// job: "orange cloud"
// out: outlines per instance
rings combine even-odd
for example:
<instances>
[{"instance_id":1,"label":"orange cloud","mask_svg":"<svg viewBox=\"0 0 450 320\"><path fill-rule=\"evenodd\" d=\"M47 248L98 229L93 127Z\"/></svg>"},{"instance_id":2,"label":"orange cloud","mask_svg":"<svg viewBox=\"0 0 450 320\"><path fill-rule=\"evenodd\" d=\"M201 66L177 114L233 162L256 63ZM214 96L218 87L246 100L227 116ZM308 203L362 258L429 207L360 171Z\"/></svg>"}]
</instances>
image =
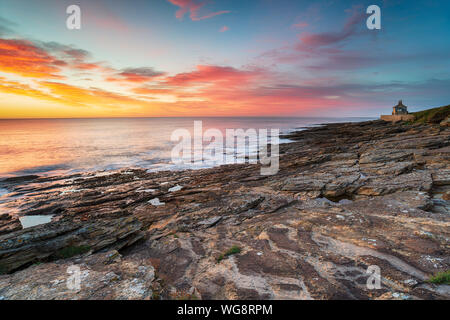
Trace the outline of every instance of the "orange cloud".
<instances>
[{"instance_id":1,"label":"orange cloud","mask_svg":"<svg viewBox=\"0 0 450 320\"><path fill-rule=\"evenodd\" d=\"M55 97L36 89L31 88L29 85L24 84L14 81L7 81L3 79L5 78L0 78L0 92L28 97L37 99L44 100L61 103L63 101L56 97Z\"/></svg>"},{"instance_id":2,"label":"orange cloud","mask_svg":"<svg viewBox=\"0 0 450 320\"><path fill-rule=\"evenodd\" d=\"M56 73L60 73L60 67L66 64L64 61L59 60L52 56L42 49L34 45L32 42L24 40L4 39L0 39L0 71L17 74L25 77L46 78L63 78Z\"/></svg>"},{"instance_id":3,"label":"orange cloud","mask_svg":"<svg viewBox=\"0 0 450 320\"><path fill-rule=\"evenodd\" d=\"M69 105L88 106L93 106L111 108L118 108L122 106L133 104L138 104L139 102L133 98L96 88L91 88L87 89L66 84L57 82L50 82L46 81L44 82L40 82L40 85L45 88L50 90L53 95L57 96L67 104Z\"/></svg>"},{"instance_id":4,"label":"orange cloud","mask_svg":"<svg viewBox=\"0 0 450 320\"><path fill-rule=\"evenodd\" d=\"M82 62L74 65L73 66L74 69L83 70L91 70L100 69L101 67L100 65L93 63L86 63Z\"/></svg>"},{"instance_id":5,"label":"orange cloud","mask_svg":"<svg viewBox=\"0 0 450 320\"><path fill-rule=\"evenodd\" d=\"M17 106L17 114L36 114L36 110L26 109L34 99L37 106L45 107L45 116L51 116L48 112L51 108L46 106L51 105L55 114L61 114L62 110L75 116L87 115L94 116L209 116L253 115L288 114L333 106L349 105L342 88L321 87L317 85L302 86L282 85L292 82L269 70L258 68L237 68L229 66L207 65L198 65L191 71L169 76L150 67L114 69L105 62L90 62L91 54L87 51L54 42L32 42L24 40L10 40L0 39L0 71L32 78L35 80L21 80L23 83L0 77L0 91L9 100L3 105L8 106L7 116L13 116L18 97L23 96L23 106ZM87 71L82 73L74 73L74 80L79 80L80 74L101 76L108 82L118 82L117 92L113 89L104 89L101 85L114 88L114 84L98 81L95 88L91 87L86 88L75 85L67 79L67 83L53 81L61 77L60 72L69 70Z\"/></svg>"}]
</instances>

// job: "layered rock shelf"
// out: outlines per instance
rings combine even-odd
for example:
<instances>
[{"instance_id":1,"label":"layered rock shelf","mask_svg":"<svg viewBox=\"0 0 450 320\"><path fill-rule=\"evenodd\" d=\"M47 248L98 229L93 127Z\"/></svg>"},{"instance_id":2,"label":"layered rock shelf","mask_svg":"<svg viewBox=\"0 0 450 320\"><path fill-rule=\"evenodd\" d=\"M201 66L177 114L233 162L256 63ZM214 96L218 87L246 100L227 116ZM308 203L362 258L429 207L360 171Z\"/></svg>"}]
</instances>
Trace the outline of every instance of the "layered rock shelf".
<instances>
[{"instance_id":1,"label":"layered rock shelf","mask_svg":"<svg viewBox=\"0 0 450 320\"><path fill-rule=\"evenodd\" d=\"M287 136L294 142L280 146L280 171L274 176L261 176L258 164L228 165L210 169L150 173L143 169L138 169L48 177L31 176L2 180L0 187L8 191L0 206L0 299L450 299L450 286L427 281L433 274L450 270L450 127L422 124L411 125L378 121L358 123L330 124L297 132ZM34 215L52 215L52 222L23 230L19 218ZM68 268L74 265L81 269L81 287L77 290L67 288ZM368 289L368 266L378 266L381 273L381 289Z\"/></svg>"}]
</instances>

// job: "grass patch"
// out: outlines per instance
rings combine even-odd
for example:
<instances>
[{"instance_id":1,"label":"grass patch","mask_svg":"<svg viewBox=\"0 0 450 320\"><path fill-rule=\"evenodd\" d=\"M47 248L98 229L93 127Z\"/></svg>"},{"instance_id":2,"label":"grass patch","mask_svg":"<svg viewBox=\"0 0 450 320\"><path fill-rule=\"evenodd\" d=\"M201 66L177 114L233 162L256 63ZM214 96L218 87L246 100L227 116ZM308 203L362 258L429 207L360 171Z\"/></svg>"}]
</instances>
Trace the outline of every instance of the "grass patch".
<instances>
[{"instance_id":1,"label":"grass patch","mask_svg":"<svg viewBox=\"0 0 450 320\"><path fill-rule=\"evenodd\" d=\"M225 254L225 256L227 256L240 253L241 252L241 248L237 246L232 246Z\"/></svg>"},{"instance_id":2,"label":"grass patch","mask_svg":"<svg viewBox=\"0 0 450 320\"><path fill-rule=\"evenodd\" d=\"M446 106L440 107L412 113L416 119L412 122L414 123L431 123L438 124L450 116L450 105Z\"/></svg>"},{"instance_id":3,"label":"grass patch","mask_svg":"<svg viewBox=\"0 0 450 320\"><path fill-rule=\"evenodd\" d=\"M428 282L435 284L445 284L449 285L450 283L450 270L446 270L448 271L440 272L438 273L428 279Z\"/></svg>"},{"instance_id":4,"label":"grass patch","mask_svg":"<svg viewBox=\"0 0 450 320\"><path fill-rule=\"evenodd\" d=\"M234 245L224 253L220 255L217 259L217 261L218 263L227 257L232 255L237 254L241 252L241 248L235 245Z\"/></svg>"},{"instance_id":5,"label":"grass patch","mask_svg":"<svg viewBox=\"0 0 450 320\"><path fill-rule=\"evenodd\" d=\"M61 249L60 250L56 252L55 257L61 259L66 259L74 256L79 255L86 253L90 251L90 246L83 245L81 246L71 246Z\"/></svg>"}]
</instances>

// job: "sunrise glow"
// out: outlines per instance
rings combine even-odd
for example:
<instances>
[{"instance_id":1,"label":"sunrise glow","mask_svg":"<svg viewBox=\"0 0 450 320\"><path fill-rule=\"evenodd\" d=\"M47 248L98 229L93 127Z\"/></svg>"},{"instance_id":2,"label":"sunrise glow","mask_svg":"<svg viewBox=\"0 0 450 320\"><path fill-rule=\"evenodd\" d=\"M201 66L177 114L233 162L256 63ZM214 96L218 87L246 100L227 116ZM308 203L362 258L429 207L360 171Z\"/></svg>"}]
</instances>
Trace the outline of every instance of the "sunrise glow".
<instances>
[{"instance_id":1,"label":"sunrise glow","mask_svg":"<svg viewBox=\"0 0 450 320\"><path fill-rule=\"evenodd\" d=\"M0 6L0 118L132 117L182 116L373 116L389 111L392 103L403 97L413 109L442 105L449 99L450 43L444 40L450 27L448 19L433 19L433 12L448 11L449 3L439 5L414 3L394 4L387 2L383 9L383 26L381 30L367 30L365 8L369 3L348 1L331 4L327 2L289 1L262 2L257 6L235 1L170 0L123 2L99 1L79 1L82 12L82 30L67 30L65 23L69 1L3 1ZM422 4L427 6L427 12L421 9Z\"/></svg>"}]
</instances>

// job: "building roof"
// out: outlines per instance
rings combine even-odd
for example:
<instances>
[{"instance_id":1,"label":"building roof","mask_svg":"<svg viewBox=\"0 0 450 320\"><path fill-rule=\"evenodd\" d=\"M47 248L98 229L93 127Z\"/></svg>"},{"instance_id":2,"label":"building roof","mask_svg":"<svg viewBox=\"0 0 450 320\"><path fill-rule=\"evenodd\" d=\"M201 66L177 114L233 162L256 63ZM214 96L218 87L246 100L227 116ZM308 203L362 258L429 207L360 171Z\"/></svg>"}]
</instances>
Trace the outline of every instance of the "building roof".
<instances>
[{"instance_id":1,"label":"building roof","mask_svg":"<svg viewBox=\"0 0 450 320\"><path fill-rule=\"evenodd\" d=\"M399 100L398 104L394 107L402 107L406 108L408 106L403 105L402 100Z\"/></svg>"}]
</instances>

